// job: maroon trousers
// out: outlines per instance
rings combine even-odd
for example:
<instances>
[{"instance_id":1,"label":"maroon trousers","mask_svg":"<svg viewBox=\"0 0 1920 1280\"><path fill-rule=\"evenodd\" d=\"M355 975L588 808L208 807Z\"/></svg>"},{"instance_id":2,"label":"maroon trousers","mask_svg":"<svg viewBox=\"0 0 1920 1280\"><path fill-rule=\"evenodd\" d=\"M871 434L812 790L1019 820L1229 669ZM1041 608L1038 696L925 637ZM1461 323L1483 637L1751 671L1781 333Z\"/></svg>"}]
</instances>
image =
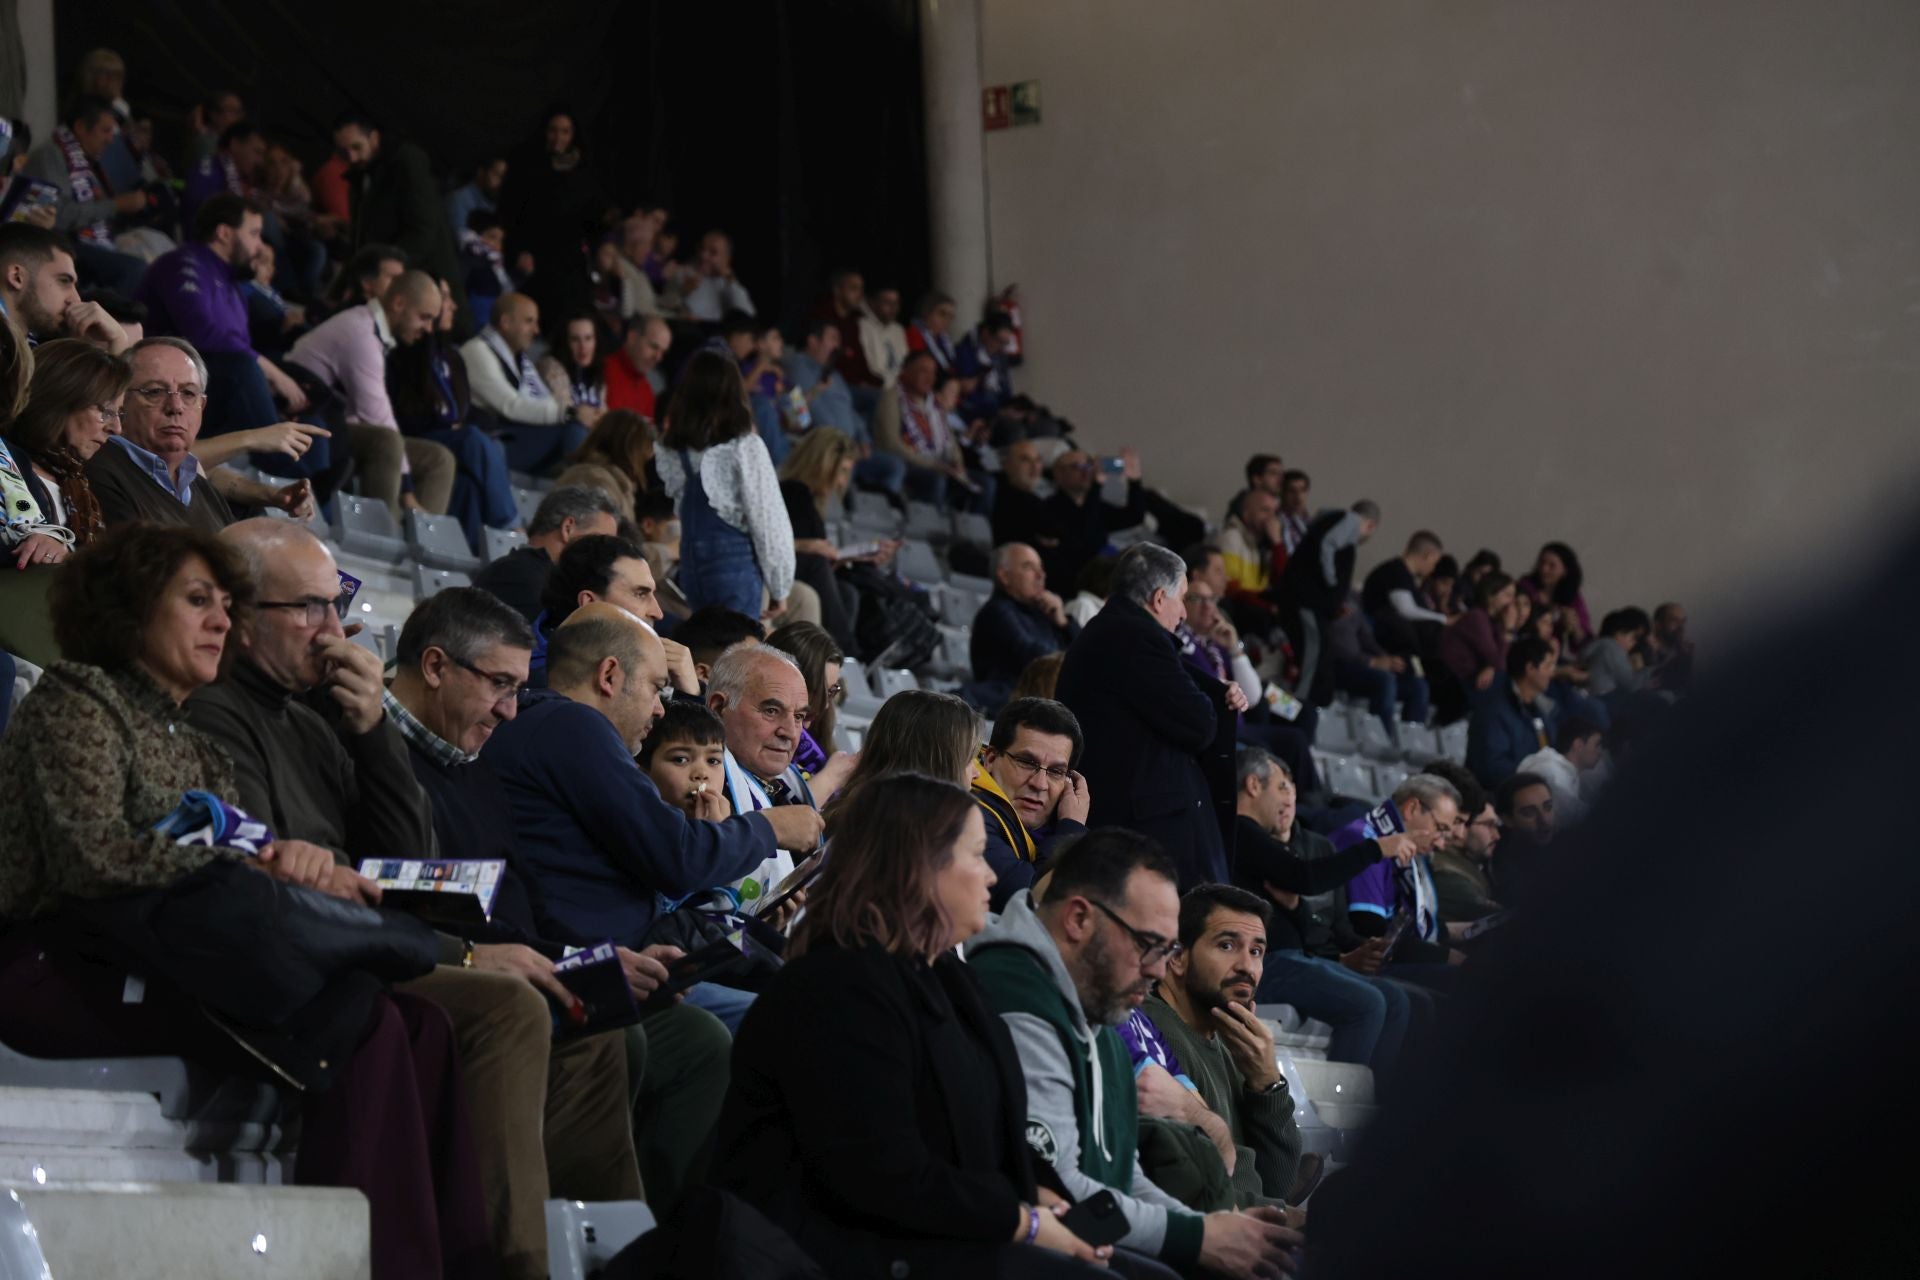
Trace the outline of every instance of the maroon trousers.
<instances>
[{"instance_id":1,"label":"maroon trousers","mask_svg":"<svg viewBox=\"0 0 1920 1280\"><path fill-rule=\"evenodd\" d=\"M493 1277L497 1271L451 1023L437 1005L395 992L377 1001L360 1044L327 1092L302 1095L302 1130L294 1180L301 1184L355 1188L370 1201L373 1280L416 1280L421 1277ZM139 1004L125 1002L125 970L90 960L29 928L0 939L0 1039L17 1052L43 1058L172 1056L258 1078L263 1069L178 992L150 984Z\"/></svg>"}]
</instances>

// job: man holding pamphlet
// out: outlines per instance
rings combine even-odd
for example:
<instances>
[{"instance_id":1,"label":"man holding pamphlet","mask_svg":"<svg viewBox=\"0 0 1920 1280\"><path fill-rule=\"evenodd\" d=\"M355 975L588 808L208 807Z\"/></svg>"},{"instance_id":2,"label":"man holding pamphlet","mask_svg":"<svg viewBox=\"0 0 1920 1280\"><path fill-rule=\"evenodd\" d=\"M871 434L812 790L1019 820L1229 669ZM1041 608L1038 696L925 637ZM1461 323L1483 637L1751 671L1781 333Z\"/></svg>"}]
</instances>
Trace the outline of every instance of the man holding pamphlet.
<instances>
[{"instance_id":1,"label":"man holding pamphlet","mask_svg":"<svg viewBox=\"0 0 1920 1280\"><path fill-rule=\"evenodd\" d=\"M381 890L348 864L369 858L434 859L438 854L430 798L415 779L401 730L384 714L380 659L346 638L336 606L343 592L331 553L301 523L259 518L229 527L221 536L246 558L260 596L254 613L237 624L229 644L239 658L224 676L187 701L191 724L217 741L235 762L238 801L283 837L319 846L294 873L301 883L347 889L376 902ZM618 1035L555 1041L547 997L574 1002L547 956L505 934L479 931L443 935L440 967L404 989L435 1001L452 1018L471 1104L479 1168L504 1276L543 1276L548 1265L544 1201L555 1195L594 1201L636 1199L641 1191L628 1120L625 1055Z\"/></svg>"}]
</instances>

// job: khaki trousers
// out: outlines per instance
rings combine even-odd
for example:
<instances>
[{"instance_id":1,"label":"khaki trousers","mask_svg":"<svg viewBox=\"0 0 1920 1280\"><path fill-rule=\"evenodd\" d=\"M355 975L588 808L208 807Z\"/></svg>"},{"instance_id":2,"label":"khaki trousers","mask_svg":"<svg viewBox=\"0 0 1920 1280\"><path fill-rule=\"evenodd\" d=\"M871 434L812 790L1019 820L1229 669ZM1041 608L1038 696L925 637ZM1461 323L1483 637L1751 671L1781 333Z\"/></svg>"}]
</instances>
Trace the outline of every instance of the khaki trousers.
<instances>
[{"instance_id":1,"label":"khaki trousers","mask_svg":"<svg viewBox=\"0 0 1920 1280\"><path fill-rule=\"evenodd\" d=\"M474 1143L503 1278L537 1280L548 1275L544 1202L551 1197L596 1201L640 1199L641 1193L631 1129L624 1040L618 1031L555 1043L547 999L521 978L446 965L400 988L439 1004L453 1022L472 1117Z\"/></svg>"},{"instance_id":2,"label":"khaki trousers","mask_svg":"<svg viewBox=\"0 0 1920 1280\"><path fill-rule=\"evenodd\" d=\"M401 517L401 460L404 456L410 469L416 498L430 514L446 514L457 473L457 461L449 449L433 441L406 437L395 429L350 422L346 427L362 494L384 501L397 522Z\"/></svg>"}]
</instances>

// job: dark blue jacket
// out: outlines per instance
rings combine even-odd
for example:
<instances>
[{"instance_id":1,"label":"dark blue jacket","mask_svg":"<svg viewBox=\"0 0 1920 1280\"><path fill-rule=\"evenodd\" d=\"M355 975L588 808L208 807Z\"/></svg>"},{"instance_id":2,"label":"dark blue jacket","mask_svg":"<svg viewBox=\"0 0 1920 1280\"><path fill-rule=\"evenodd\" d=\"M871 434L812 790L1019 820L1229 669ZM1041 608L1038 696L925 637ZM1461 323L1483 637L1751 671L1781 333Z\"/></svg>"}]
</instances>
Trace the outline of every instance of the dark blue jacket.
<instances>
[{"instance_id":1,"label":"dark blue jacket","mask_svg":"<svg viewBox=\"0 0 1920 1280\"><path fill-rule=\"evenodd\" d=\"M518 863L526 875L541 936L582 945L610 938L626 946L640 946L657 915L659 894L675 898L743 877L775 853L772 828L763 815L736 816L723 823L694 821L663 800L650 778L640 769L611 723L597 710L545 689L527 694L516 717L499 726L483 750L483 758L498 777L512 816Z\"/></svg>"},{"instance_id":2,"label":"dark blue jacket","mask_svg":"<svg viewBox=\"0 0 1920 1280\"><path fill-rule=\"evenodd\" d=\"M1068 648L1055 694L1079 719L1086 745L1079 767L1090 789L1089 829L1121 825L1156 838L1176 862L1182 890L1197 884L1227 882L1234 816L1233 757L1234 718L1225 708L1226 685L1182 661L1177 640L1138 604L1115 595Z\"/></svg>"},{"instance_id":3,"label":"dark blue jacket","mask_svg":"<svg viewBox=\"0 0 1920 1280\"><path fill-rule=\"evenodd\" d=\"M1501 674L1471 716L1465 764L1486 787L1494 788L1517 770L1521 761L1552 741L1555 727L1553 711L1544 705L1527 706L1520 701L1508 676Z\"/></svg>"},{"instance_id":4,"label":"dark blue jacket","mask_svg":"<svg viewBox=\"0 0 1920 1280\"><path fill-rule=\"evenodd\" d=\"M971 625L970 656L975 679L984 682L1003 682L1011 687L1031 661L1050 653L1064 651L1079 630L1071 622L1067 628L1058 628L1034 607L1017 601L997 587L987 602L980 608Z\"/></svg>"}]
</instances>

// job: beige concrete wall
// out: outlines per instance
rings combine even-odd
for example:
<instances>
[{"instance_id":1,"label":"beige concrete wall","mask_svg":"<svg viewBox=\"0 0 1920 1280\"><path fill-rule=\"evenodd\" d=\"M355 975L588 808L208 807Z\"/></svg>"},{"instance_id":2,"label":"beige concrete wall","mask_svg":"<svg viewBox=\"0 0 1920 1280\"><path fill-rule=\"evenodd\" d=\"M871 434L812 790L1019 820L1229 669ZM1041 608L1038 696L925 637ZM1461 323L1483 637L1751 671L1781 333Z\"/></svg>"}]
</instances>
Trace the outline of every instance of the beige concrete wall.
<instances>
[{"instance_id":1,"label":"beige concrete wall","mask_svg":"<svg viewBox=\"0 0 1920 1280\"><path fill-rule=\"evenodd\" d=\"M1781 558L1917 505L1920 456L1920 3L1888 0L982 0L984 82L1042 80L1043 124L986 138L995 283L1025 286L1031 352L1025 381L1103 443L1134 442L1170 493L1218 509L1248 452L1269 448L1311 471L1323 504L1371 495L1386 507L1385 542L1428 524L1463 554L1486 544L1519 561L1550 536L1582 551L1595 607L1679 595L1700 615Z\"/></svg>"}]
</instances>

